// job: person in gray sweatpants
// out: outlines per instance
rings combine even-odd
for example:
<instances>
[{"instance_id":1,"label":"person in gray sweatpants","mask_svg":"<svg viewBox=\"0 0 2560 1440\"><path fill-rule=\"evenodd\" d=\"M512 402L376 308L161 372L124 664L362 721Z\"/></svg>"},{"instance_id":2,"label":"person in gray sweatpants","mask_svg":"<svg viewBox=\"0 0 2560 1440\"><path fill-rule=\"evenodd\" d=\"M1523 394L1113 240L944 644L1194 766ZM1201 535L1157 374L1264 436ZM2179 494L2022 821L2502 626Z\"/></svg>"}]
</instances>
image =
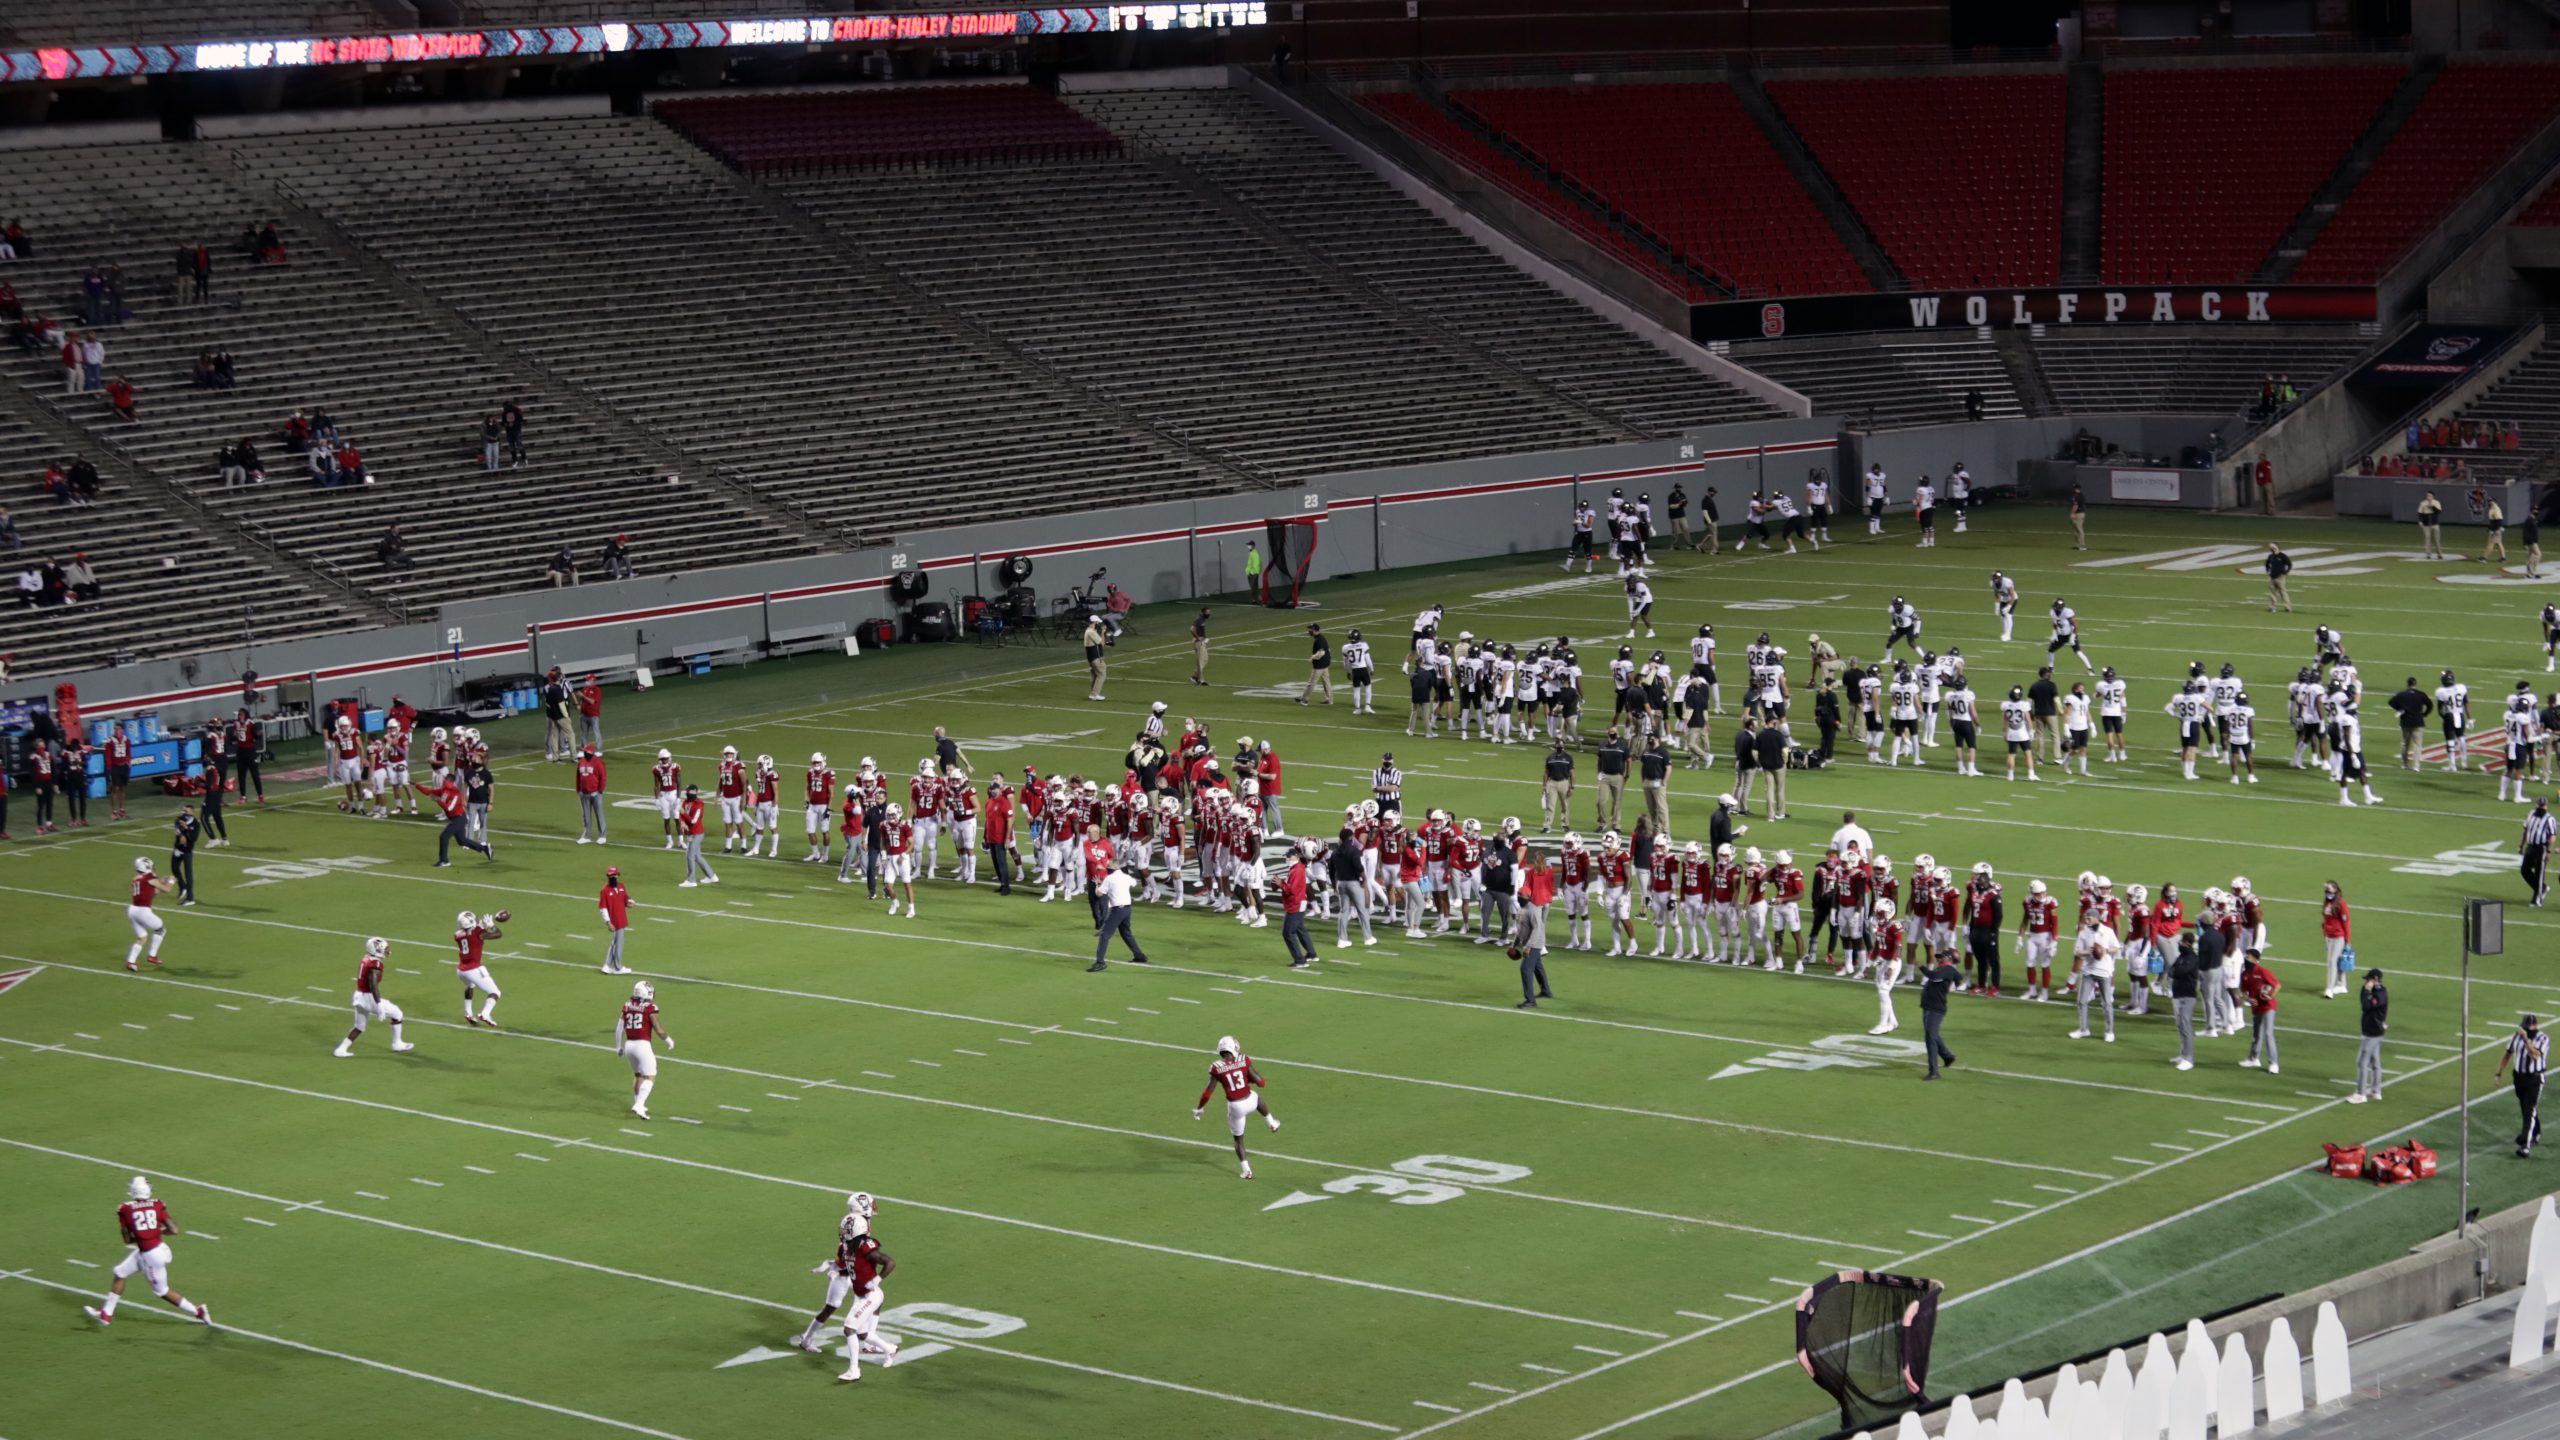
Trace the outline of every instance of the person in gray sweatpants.
<instances>
[{"instance_id":1,"label":"person in gray sweatpants","mask_svg":"<svg viewBox=\"0 0 2560 1440\"><path fill-rule=\"evenodd\" d=\"M2173 1014L2180 1047L2176 1068L2186 1070L2193 1069L2198 989L2203 969L2196 947L2196 931L2186 930L2181 933L2178 951L2167 969Z\"/></svg>"},{"instance_id":2,"label":"person in gray sweatpants","mask_svg":"<svg viewBox=\"0 0 2560 1440\"><path fill-rule=\"evenodd\" d=\"M1349 948L1352 922L1357 918L1364 945L1375 945L1370 923L1373 901L1367 886L1362 849L1346 828L1331 852L1326 864L1340 908L1337 917L1337 948Z\"/></svg>"},{"instance_id":3,"label":"person in gray sweatpants","mask_svg":"<svg viewBox=\"0 0 2560 1440\"><path fill-rule=\"evenodd\" d=\"M700 884L718 884L720 879L708 864L702 853L703 809L698 786L687 785L679 812L679 828L683 833L683 850L686 862L685 878L679 883L679 888L690 888Z\"/></svg>"},{"instance_id":4,"label":"person in gray sweatpants","mask_svg":"<svg viewBox=\"0 0 2560 1440\"><path fill-rule=\"evenodd\" d=\"M2241 983L2241 994L2251 1016L2249 1055L2240 1063L2253 1068L2262 1062L2270 1075L2280 1073L2277 1039L2277 993L2282 986L2275 976L2265 968L2259 951L2250 948L2245 954Z\"/></svg>"},{"instance_id":5,"label":"person in gray sweatpants","mask_svg":"<svg viewBox=\"0 0 2560 1440\"><path fill-rule=\"evenodd\" d=\"M2387 1030L2388 996L2381 969L2367 970L2359 995L2361 1016L2360 1042L2356 1066L2356 1089L2348 1098L2349 1103L2363 1103L2368 1100L2379 1101L2383 1097L2382 1043Z\"/></svg>"}]
</instances>

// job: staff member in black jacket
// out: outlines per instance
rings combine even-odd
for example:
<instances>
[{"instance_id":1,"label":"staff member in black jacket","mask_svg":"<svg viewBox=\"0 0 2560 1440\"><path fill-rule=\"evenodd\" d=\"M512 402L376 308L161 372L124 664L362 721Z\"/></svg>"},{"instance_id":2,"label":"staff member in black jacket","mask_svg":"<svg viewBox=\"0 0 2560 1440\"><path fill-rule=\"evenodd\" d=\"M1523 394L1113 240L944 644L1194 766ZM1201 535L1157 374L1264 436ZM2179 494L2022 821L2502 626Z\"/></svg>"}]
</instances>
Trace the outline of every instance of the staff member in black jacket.
<instances>
[{"instance_id":1,"label":"staff member in black jacket","mask_svg":"<svg viewBox=\"0 0 2560 1440\"><path fill-rule=\"evenodd\" d=\"M227 845L227 830L222 811L229 781L225 759L228 746L228 730L220 719L206 723L201 740L201 774L204 790L202 823L207 849Z\"/></svg>"},{"instance_id":2,"label":"staff member in black jacket","mask_svg":"<svg viewBox=\"0 0 2560 1440\"><path fill-rule=\"evenodd\" d=\"M1522 842L1518 817L1505 817L1500 832L1486 841L1480 861L1479 876L1480 915L1475 944L1499 943L1512 929L1515 918L1515 871L1522 859L1518 848Z\"/></svg>"},{"instance_id":3,"label":"staff member in black jacket","mask_svg":"<svg viewBox=\"0 0 2560 1440\"><path fill-rule=\"evenodd\" d=\"M2387 704L2397 717L2401 737L2400 764L2403 769L2418 769L2418 753L2421 747L2424 721L2435 709L2434 700L2419 687L2417 677L2409 675L2404 682L2404 688L2390 697Z\"/></svg>"},{"instance_id":4,"label":"staff member in black jacket","mask_svg":"<svg viewBox=\"0 0 2560 1440\"><path fill-rule=\"evenodd\" d=\"M1754 773L1759 767L1759 726L1750 712L1746 711L1733 741L1735 776L1730 792L1739 814L1749 815L1748 804Z\"/></svg>"},{"instance_id":5,"label":"staff member in black jacket","mask_svg":"<svg viewBox=\"0 0 2560 1440\"><path fill-rule=\"evenodd\" d=\"M1667 795L1668 774L1672 766L1673 756L1661 736L1656 734L1638 758L1640 784L1647 813L1658 836L1667 835L1670 826Z\"/></svg>"},{"instance_id":6,"label":"staff member in black jacket","mask_svg":"<svg viewBox=\"0 0 2560 1440\"><path fill-rule=\"evenodd\" d=\"M1327 859L1327 874L1333 886L1337 903L1337 948L1348 948L1350 927L1355 916L1359 922L1363 946L1374 946L1375 940L1371 930L1372 898L1367 887L1362 847L1348 827L1342 829Z\"/></svg>"},{"instance_id":7,"label":"staff member in black jacket","mask_svg":"<svg viewBox=\"0 0 2560 1440\"><path fill-rule=\"evenodd\" d=\"M262 766L264 741L262 725L246 707L241 707L231 725L231 742L238 795L246 802L254 789L257 804L264 805Z\"/></svg>"},{"instance_id":8,"label":"staff member in black jacket","mask_svg":"<svg viewBox=\"0 0 2560 1440\"><path fill-rule=\"evenodd\" d=\"M1790 737L1783 722L1774 722L1758 729L1757 754L1758 768L1767 788L1767 817L1775 820L1787 819L1785 792Z\"/></svg>"},{"instance_id":9,"label":"staff member in black jacket","mask_svg":"<svg viewBox=\"0 0 2560 1440\"><path fill-rule=\"evenodd\" d=\"M2174 1067L2182 1071L2192 1070L2194 1062L2195 1016L2202 966L2197 950L2197 929L2189 928L2181 930L2178 951L2168 970L2173 1011L2181 1051Z\"/></svg>"},{"instance_id":10,"label":"staff member in black jacket","mask_svg":"<svg viewBox=\"0 0 2560 1440\"><path fill-rule=\"evenodd\" d=\"M2277 542L2269 542L2263 566L2269 582L2269 613L2274 613L2280 603L2287 614L2293 610L2287 590L2287 579L2293 568L2293 561Z\"/></svg>"},{"instance_id":11,"label":"staff member in black jacket","mask_svg":"<svg viewBox=\"0 0 2560 1440\"><path fill-rule=\"evenodd\" d=\"M1819 737L1818 752L1827 766L1834 756L1836 738L1842 723L1842 703L1837 685L1826 676L1816 691L1813 711Z\"/></svg>"},{"instance_id":12,"label":"staff member in black jacket","mask_svg":"<svg viewBox=\"0 0 2560 1440\"><path fill-rule=\"evenodd\" d=\"M1604 832L1621 828L1623 796L1631 754L1620 730L1614 724L1603 738L1595 753L1596 794L1595 805L1595 826Z\"/></svg>"},{"instance_id":13,"label":"staff member in black jacket","mask_svg":"<svg viewBox=\"0 0 2560 1440\"><path fill-rule=\"evenodd\" d=\"M1311 646L1309 681L1296 703L1302 706L1308 705L1318 687L1322 687L1325 705L1332 706L1334 690L1332 678L1333 658L1332 648L1319 623L1311 623L1306 627Z\"/></svg>"},{"instance_id":14,"label":"staff member in black jacket","mask_svg":"<svg viewBox=\"0 0 2560 1440\"><path fill-rule=\"evenodd\" d=\"M1748 833L1748 827L1734 822L1736 798L1730 795L1716 796L1716 809L1710 821L1710 830L1707 851L1712 856L1723 846L1734 842L1741 836Z\"/></svg>"},{"instance_id":15,"label":"staff member in black jacket","mask_svg":"<svg viewBox=\"0 0 2560 1440\"><path fill-rule=\"evenodd\" d=\"M2510 1039L2498 1065L2498 1076L2504 1078L2512 1068L2514 1088L2523 1118L2516 1146L2518 1158L2527 1158L2541 1131L2538 1107L2550 1056L2550 1037L2540 1030L2537 1015L2525 1014L2518 1031Z\"/></svg>"},{"instance_id":16,"label":"staff member in black jacket","mask_svg":"<svg viewBox=\"0 0 2560 1440\"><path fill-rule=\"evenodd\" d=\"M573 758L576 750L572 693L563 678L560 668L555 666L550 669L539 693L540 704L546 721L545 744L546 761L565 762Z\"/></svg>"},{"instance_id":17,"label":"staff member in black jacket","mask_svg":"<svg viewBox=\"0 0 2560 1440\"><path fill-rule=\"evenodd\" d=\"M2361 1013L2360 1040L2356 1071L2356 1090L2348 1098L2349 1103L2362 1103L2382 1100L2382 1040L2387 1031L2388 995L2380 968L2367 971L2359 996Z\"/></svg>"},{"instance_id":18,"label":"staff member in black jacket","mask_svg":"<svg viewBox=\"0 0 2560 1440\"><path fill-rule=\"evenodd\" d=\"M1950 991L1963 982L1963 976L1950 951L1939 951L1921 973L1921 1007L1928 1068L1924 1080L1941 1079L1940 1066L1954 1067L1956 1055L1944 1045L1941 1033Z\"/></svg>"},{"instance_id":19,"label":"staff member in black jacket","mask_svg":"<svg viewBox=\"0 0 2560 1440\"><path fill-rule=\"evenodd\" d=\"M1562 739L1557 738L1542 765L1542 834L1552 831L1559 822L1570 828L1569 802L1574 786L1575 759Z\"/></svg>"}]
</instances>

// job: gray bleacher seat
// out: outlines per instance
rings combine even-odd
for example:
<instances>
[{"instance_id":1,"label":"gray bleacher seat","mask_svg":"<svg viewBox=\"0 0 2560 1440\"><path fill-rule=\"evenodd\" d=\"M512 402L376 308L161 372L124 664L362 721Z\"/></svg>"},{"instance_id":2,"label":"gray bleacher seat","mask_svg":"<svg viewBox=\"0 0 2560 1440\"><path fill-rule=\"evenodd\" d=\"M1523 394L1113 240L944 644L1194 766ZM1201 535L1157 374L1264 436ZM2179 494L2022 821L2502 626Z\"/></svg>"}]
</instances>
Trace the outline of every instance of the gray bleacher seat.
<instances>
[{"instance_id":1,"label":"gray bleacher seat","mask_svg":"<svg viewBox=\"0 0 2560 1440\"><path fill-rule=\"evenodd\" d=\"M1923 336L1845 337L1734 345L1732 359L1811 398L1816 415L1837 416L1854 424L1884 427L1949 423L1966 419L1966 396L1977 389L1983 397L1985 418L2014 418L2026 412L1991 340L1968 331Z\"/></svg>"},{"instance_id":2,"label":"gray bleacher seat","mask_svg":"<svg viewBox=\"0 0 2560 1440\"><path fill-rule=\"evenodd\" d=\"M2182 413L2230 415L2253 402L2267 376L2283 374L2305 395L2359 357L2373 342L2351 326L2275 334L2186 329L2107 332L2084 327L2054 327L2031 341L2036 358L2065 413Z\"/></svg>"}]
</instances>

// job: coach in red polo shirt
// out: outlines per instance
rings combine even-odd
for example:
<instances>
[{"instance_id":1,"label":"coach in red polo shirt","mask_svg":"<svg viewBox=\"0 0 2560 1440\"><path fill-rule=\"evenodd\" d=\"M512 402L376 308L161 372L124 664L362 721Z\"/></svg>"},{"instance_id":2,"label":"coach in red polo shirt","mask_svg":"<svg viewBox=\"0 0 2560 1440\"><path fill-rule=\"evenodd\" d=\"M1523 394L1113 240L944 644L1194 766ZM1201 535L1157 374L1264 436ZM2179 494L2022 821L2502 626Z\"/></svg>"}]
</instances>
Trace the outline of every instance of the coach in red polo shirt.
<instances>
[{"instance_id":1,"label":"coach in red polo shirt","mask_svg":"<svg viewBox=\"0 0 2560 1440\"><path fill-rule=\"evenodd\" d=\"M596 676L589 674L583 681L575 696L584 742L601 750L602 746L601 717L603 694Z\"/></svg>"}]
</instances>

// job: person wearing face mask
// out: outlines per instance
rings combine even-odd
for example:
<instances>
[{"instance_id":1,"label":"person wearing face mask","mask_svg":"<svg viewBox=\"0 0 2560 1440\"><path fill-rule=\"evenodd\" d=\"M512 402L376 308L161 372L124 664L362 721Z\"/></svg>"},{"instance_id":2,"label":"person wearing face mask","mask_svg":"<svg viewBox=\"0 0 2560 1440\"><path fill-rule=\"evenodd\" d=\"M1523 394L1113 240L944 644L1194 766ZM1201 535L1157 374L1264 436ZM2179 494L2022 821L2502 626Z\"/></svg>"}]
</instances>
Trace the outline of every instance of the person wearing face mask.
<instances>
[{"instance_id":1,"label":"person wearing face mask","mask_svg":"<svg viewBox=\"0 0 2560 1440\"><path fill-rule=\"evenodd\" d=\"M2375 968L2366 973L2359 995L2361 1015L2360 1042L2356 1072L2356 1090L2347 1098L2351 1104L2382 1100L2382 1042L2387 1029L2389 999L2382 970Z\"/></svg>"}]
</instances>

